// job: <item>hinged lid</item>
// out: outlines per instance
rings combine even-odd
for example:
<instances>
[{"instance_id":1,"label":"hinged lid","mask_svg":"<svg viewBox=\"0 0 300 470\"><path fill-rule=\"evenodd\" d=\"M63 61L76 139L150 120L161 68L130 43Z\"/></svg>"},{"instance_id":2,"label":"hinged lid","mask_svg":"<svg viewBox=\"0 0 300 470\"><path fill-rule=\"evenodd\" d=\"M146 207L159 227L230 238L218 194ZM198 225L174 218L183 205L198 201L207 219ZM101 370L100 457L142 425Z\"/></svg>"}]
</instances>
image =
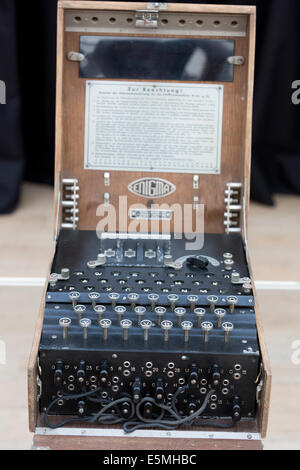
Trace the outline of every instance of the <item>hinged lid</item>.
<instances>
[{"instance_id":1,"label":"hinged lid","mask_svg":"<svg viewBox=\"0 0 300 470\"><path fill-rule=\"evenodd\" d=\"M204 213L204 229L205 233L245 232L249 193L249 186L255 30L255 7L178 4L62 1L59 5L58 22L56 161L57 226L94 230L107 209L115 210L116 230L127 231L138 225L141 232L150 230L150 222L157 225L155 231L162 232L169 223L173 232L192 231L177 225L175 219L176 211L180 212L183 219L193 220L193 230L201 230L195 222Z\"/></svg>"}]
</instances>

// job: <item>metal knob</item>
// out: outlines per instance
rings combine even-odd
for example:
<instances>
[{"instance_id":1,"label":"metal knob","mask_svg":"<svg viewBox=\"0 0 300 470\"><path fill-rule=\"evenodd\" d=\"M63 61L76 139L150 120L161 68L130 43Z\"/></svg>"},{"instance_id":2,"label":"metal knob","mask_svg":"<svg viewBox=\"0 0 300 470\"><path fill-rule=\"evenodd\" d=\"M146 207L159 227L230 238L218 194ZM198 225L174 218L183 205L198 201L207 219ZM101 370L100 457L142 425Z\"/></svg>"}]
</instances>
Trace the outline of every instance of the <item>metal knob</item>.
<instances>
[{"instance_id":1,"label":"metal knob","mask_svg":"<svg viewBox=\"0 0 300 470\"><path fill-rule=\"evenodd\" d=\"M216 308L214 312L217 318L217 328L221 328L222 320L225 316L226 314L226 310L224 309L218 308L217 310Z\"/></svg>"},{"instance_id":2,"label":"metal knob","mask_svg":"<svg viewBox=\"0 0 300 470\"><path fill-rule=\"evenodd\" d=\"M231 271L233 269L234 261L231 259L225 259L224 262L225 269L228 271Z\"/></svg>"},{"instance_id":3,"label":"metal knob","mask_svg":"<svg viewBox=\"0 0 300 470\"><path fill-rule=\"evenodd\" d=\"M139 298L139 294L135 293L132 293L128 294L128 299L131 303L131 309L134 310L136 306L136 302L137 302Z\"/></svg>"},{"instance_id":4,"label":"metal knob","mask_svg":"<svg viewBox=\"0 0 300 470\"><path fill-rule=\"evenodd\" d=\"M160 325L164 332L164 341L167 342L168 342L169 338L169 330L173 327L173 323L172 322L168 320L163 320Z\"/></svg>"},{"instance_id":5,"label":"metal knob","mask_svg":"<svg viewBox=\"0 0 300 470\"><path fill-rule=\"evenodd\" d=\"M168 299L170 303L170 307L173 312L175 307L177 300L178 302L179 296L177 294L170 294L169 296L168 294Z\"/></svg>"},{"instance_id":6,"label":"metal knob","mask_svg":"<svg viewBox=\"0 0 300 470\"><path fill-rule=\"evenodd\" d=\"M59 275L55 273L51 273L49 277L49 284L52 289L54 289L56 286L58 279Z\"/></svg>"},{"instance_id":7,"label":"metal knob","mask_svg":"<svg viewBox=\"0 0 300 470\"><path fill-rule=\"evenodd\" d=\"M147 342L149 338L149 331L152 326L152 322L149 320L145 320L147 319L140 321L140 326L144 331L144 341Z\"/></svg>"},{"instance_id":8,"label":"metal knob","mask_svg":"<svg viewBox=\"0 0 300 470\"><path fill-rule=\"evenodd\" d=\"M218 302L219 298L216 296L212 295L207 297L207 300L210 306L210 311L213 313L215 309L215 307Z\"/></svg>"},{"instance_id":9,"label":"metal knob","mask_svg":"<svg viewBox=\"0 0 300 470\"><path fill-rule=\"evenodd\" d=\"M160 325L163 317L166 311L166 308L164 307L156 307L155 310L155 312L157 316L158 325Z\"/></svg>"},{"instance_id":10,"label":"metal knob","mask_svg":"<svg viewBox=\"0 0 300 470\"><path fill-rule=\"evenodd\" d=\"M229 322L226 322L222 324L222 327L225 333L225 343L228 343L229 341L230 332L234 329L234 325L233 324Z\"/></svg>"},{"instance_id":11,"label":"metal knob","mask_svg":"<svg viewBox=\"0 0 300 470\"><path fill-rule=\"evenodd\" d=\"M189 335L190 331L193 327L193 323L189 321L186 321L182 322L181 326L184 331L184 341L186 344L189 340Z\"/></svg>"},{"instance_id":12,"label":"metal knob","mask_svg":"<svg viewBox=\"0 0 300 470\"><path fill-rule=\"evenodd\" d=\"M79 323L82 317L82 315L86 310L86 309L85 305L79 304L77 304L74 308L74 310L77 314L78 321Z\"/></svg>"},{"instance_id":13,"label":"metal knob","mask_svg":"<svg viewBox=\"0 0 300 470\"><path fill-rule=\"evenodd\" d=\"M194 312L195 307L197 302L198 302L199 298L198 296L194 295L189 295L187 298L187 299L190 304L190 308L191 312Z\"/></svg>"},{"instance_id":14,"label":"metal knob","mask_svg":"<svg viewBox=\"0 0 300 470\"><path fill-rule=\"evenodd\" d=\"M227 259L232 259L233 257L234 256L230 253L224 253L223 256L224 260Z\"/></svg>"},{"instance_id":15,"label":"metal knob","mask_svg":"<svg viewBox=\"0 0 300 470\"><path fill-rule=\"evenodd\" d=\"M64 318L60 318L59 322L59 326L62 327L63 331L63 339L67 339L68 337L68 329L71 323L71 319L66 317L62 317Z\"/></svg>"},{"instance_id":16,"label":"metal knob","mask_svg":"<svg viewBox=\"0 0 300 470\"><path fill-rule=\"evenodd\" d=\"M68 268L63 268L62 267L60 276L62 280L69 280L70 276L70 269Z\"/></svg>"},{"instance_id":17,"label":"metal knob","mask_svg":"<svg viewBox=\"0 0 300 470\"><path fill-rule=\"evenodd\" d=\"M80 293L76 291L73 291L69 293L69 297L72 302L73 309L76 306L78 301L80 297Z\"/></svg>"},{"instance_id":18,"label":"metal knob","mask_svg":"<svg viewBox=\"0 0 300 470\"><path fill-rule=\"evenodd\" d=\"M117 293L110 293L109 292L108 297L111 302L112 309L113 308L115 308L117 300L118 301L120 297L121 296Z\"/></svg>"},{"instance_id":19,"label":"metal knob","mask_svg":"<svg viewBox=\"0 0 300 470\"><path fill-rule=\"evenodd\" d=\"M143 316L146 311L146 308L142 306L138 306L136 307L135 308L135 312L137 315L138 321L138 325L141 321Z\"/></svg>"},{"instance_id":20,"label":"metal knob","mask_svg":"<svg viewBox=\"0 0 300 470\"><path fill-rule=\"evenodd\" d=\"M124 306L116 306L114 310L117 314L118 319L118 323L120 326L120 323L124 314L126 311L126 307Z\"/></svg>"},{"instance_id":21,"label":"metal knob","mask_svg":"<svg viewBox=\"0 0 300 470\"><path fill-rule=\"evenodd\" d=\"M177 307L176 309L175 307L174 313L176 314L177 318L177 323L180 328L181 325L183 316L186 314L186 309L182 307Z\"/></svg>"},{"instance_id":22,"label":"metal knob","mask_svg":"<svg viewBox=\"0 0 300 470\"><path fill-rule=\"evenodd\" d=\"M82 318L79 323L80 325L83 329L83 338L86 340L88 337L88 328L89 328L91 324L91 320L87 318Z\"/></svg>"},{"instance_id":23,"label":"metal knob","mask_svg":"<svg viewBox=\"0 0 300 470\"><path fill-rule=\"evenodd\" d=\"M152 311L154 311L156 304L157 303L159 299L159 295L154 293L152 293L148 295L148 299L150 302L151 307Z\"/></svg>"},{"instance_id":24,"label":"metal knob","mask_svg":"<svg viewBox=\"0 0 300 470\"><path fill-rule=\"evenodd\" d=\"M94 308L95 313L98 315L98 322L100 322L102 318L103 313L106 311L106 307L103 305L96 305Z\"/></svg>"},{"instance_id":25,"label":"metal knob","mask_svg":"<svg viewBox=\"0 0 300 470\"><path fill-rule=\"evenodd\" d=\"M251 282L245 282L242 287L243 287L243 290L245 294L250 294L252 289L252 285Z\"/></svg>"},{"instance_id":26,"label":"metal knob","mask_svg":"<svg viewBox=\"0 0 300 470\"><path fill-rule=\"evenodd\" d=\"M234 313L235 306L238 302L238 298L235 296L228 296L230 297L226 297L228 298L226 299L229 306L229 311L230 313Z\"/></svg>"},{"instance_id":27,"label":"metal knob","mask_svg":"<svg viewBox=\"0 0 300 470\"><path fill-rule=\"evenodd\" d=\"M194 312L197 317L197 325L199 329L201 326L202 320L203 318L206 314L206 310L203 308L196 308L194 311Z\"/></svg>"},{"instance_id":28,"label":"metal knob","mask_svg":"<svg viewBox=\"0 0 300 470\"><path fill-rule=\"evenodd\" d=\"M123 319L122 321L121 319L120 325L123 329L123 337L124 341L128 341L128 335L129 329L132 325L132 321L128 319Z\"/></svg>"},{"instance_id":29,"label":"metal knob","mask_svg":"<svg viewBox=\"0 0 300 470\"><path fill-rule=\"evenodd\" d=\"M108 329L111 325L112 323L110 319L102 319L99 323L99 325L102 329L103 327L103 339L105 342L108 338Z\"/></svg>"},{"instance_id":30,"label":"metal knob","mask_svg":"<svg viewBox=\"0 0 300 470\"><path fill-rule=\"evenodd\" d=\"M209 322L203 322L201 325L202 329L204 332L204 339L205 343L207 343L209 338L209 334L210 332L213 328L213 323Z\"/></svg>"},{"instance_id":31,"label":"metal knob","mask_svg":"<svg viewBox=\"0 0 300 470\"><path fill-rule=\"evenodd\" d=\"M101 295L97 292L92 292L88 294L88 297L91 301L93 309L96 305L98 300L99 300L100 296Z\"/></svg>"}]
</instances>

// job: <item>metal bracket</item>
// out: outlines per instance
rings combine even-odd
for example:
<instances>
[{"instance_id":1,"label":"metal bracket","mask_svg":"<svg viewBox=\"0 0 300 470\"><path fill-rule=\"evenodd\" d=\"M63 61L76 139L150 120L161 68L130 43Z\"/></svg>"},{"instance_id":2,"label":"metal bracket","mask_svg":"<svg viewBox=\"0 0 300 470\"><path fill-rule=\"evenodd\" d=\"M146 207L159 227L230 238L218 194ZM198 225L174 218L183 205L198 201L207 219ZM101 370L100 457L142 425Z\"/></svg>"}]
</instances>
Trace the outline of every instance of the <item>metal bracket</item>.
<instances>
[{"instance_id":1,"label":"metal bracket","mask_svg":"<svg viewBox=\"0 0 300 470\"><path fill-rule=\"evenodd\" d=\"M239 66L244 64L245 62L245 58L242 56L231 56L227 58L227 62L230 64Z\"/></svg>"},{"instance_id":2,"label":"metal bracket","mask_svg":"<svg viewBox=\"0 0 300 470\"><path fill-rule=\"evenodd\" d=\"M231 182L227 183L225 191L225 202L226 206L224 216L224 220L225 230L227 234L232 233L241 233L240 218L240 214L243 209L243 205L241 204L242 194L241 196L242 187L242 183L237 183Z\"/></svg>"},{"instance_id":3,"label":"metal bracket","mask_svg":"<svg viewBox=\"0 0 300 470\"><path fill-rule=\"evenodd\" d=\"M79 219L78 213L79 213L78 205L79 195L79 189L78 180L74 178L66 178L62 180L62 198L61 202L62 210L62 221L61 228L71 228L75 230L77 226Z\"/></svg>"},{"instance_id":4,"label":"metal bracket","mask_svg":"<svg viewBox=\"0 0 300 470\"><path fill-rule=\"evenodd\" d=\"M136 12L136 27L139 28L157 28L158 26L158 20L159 14L158 10L139 10L137 11Z\"/></svg>"},{"instance_id":5,"label":"metal bracket","mask_svg":"<svg viewBox=\"0 0 300 470\"><path fill-rule=\"evenodd\" d=\"M69 61L80 62L82 62L85 58L84 54L83 54L79 52L74 51L70 51L67 53L67 57Z\"/></svg>"}]
</instances>

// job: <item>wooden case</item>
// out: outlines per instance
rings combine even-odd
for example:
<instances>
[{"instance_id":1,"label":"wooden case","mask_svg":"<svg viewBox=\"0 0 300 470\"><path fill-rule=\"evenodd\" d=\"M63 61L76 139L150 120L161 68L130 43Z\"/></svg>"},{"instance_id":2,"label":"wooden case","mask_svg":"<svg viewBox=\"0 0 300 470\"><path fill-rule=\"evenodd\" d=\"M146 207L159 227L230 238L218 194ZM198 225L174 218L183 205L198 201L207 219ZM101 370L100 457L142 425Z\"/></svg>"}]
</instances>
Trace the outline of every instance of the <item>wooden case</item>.
<instances>
[{"instance_id":1,"label":"wooden case","mask_svg":"<svg viewBox=\"0 0 300 470\"><path fill-rule=\"evenodd\" d=\"M79 39L81 35L106 36L112 35L142 37L180 37L234 39L236 63L234 67L234 81L222 83L224 92L222 150L222 161L220 174L201 174L199 178L199 190L195 192L191 173L152 173L109 170L111 182L109 191L111 203L118 207L118 195L127 195L129 204L144 203L144 199L128 191L128 183L146 176L152 176L170 180L178 189L168 197L168 204L191 202L196 193L200 204L205 204L205 233L224 233L224 192L229 182L242 182L244 190L243 196L244 208L241 223L241 229L246 245L247 239L247 219L249 200L253 90L256 12L254 7L186 4L161 4L102 2L60 1L58 5L56 121L55 194L54 235L56 237L62 223L61 196L63 189L61 181L67 178L75 178L79 181L80 191L78 229L94 230L96 226L96 206L103 201L106 190L104 183L104 172L84 169L83 160L84 146L85 97L86 79L79 77L78 71L79 63L67 57L70 51L79 52ZM43 297L29 362L28 373L29 429L34 432L39 416L38 406L37 359L43 320L44 301ZM262 438L266 436L271 380L270 367L259 312L256 308L259 339L263 362L262 368L260 401L257 419L257 425ZM158 28L136 28L136 11L154 11L158 14ZM164 199L156 199L157 204L163 203ZM239 57L244 57L244 62L239 64ZM145 12L141 19L145 22Z\"/></svg>"}]
</instances>

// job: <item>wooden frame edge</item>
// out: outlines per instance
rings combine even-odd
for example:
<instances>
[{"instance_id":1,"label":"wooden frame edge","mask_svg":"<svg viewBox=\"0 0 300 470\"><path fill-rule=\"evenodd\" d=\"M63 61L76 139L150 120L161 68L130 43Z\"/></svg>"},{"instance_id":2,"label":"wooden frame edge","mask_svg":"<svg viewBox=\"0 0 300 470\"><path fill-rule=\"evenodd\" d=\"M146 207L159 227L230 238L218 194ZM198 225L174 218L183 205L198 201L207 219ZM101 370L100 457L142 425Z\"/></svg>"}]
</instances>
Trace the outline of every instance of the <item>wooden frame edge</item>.
<instances>
[{"instance_id":1,"label":"wooden frame edge","mask_svg":"<svg viewBox=\"0 0 300 470\"><path fill-rule=\"evenodd\" d=\"M255 13L255 7L253 6L222 5L198 4L185 4L177 3L179 4L168 3L167 9L164 11L171 12L183 12L188 11L192 13L209 13L232 14L251 14ZM118 10L122 9L127 11L130 10L140 10L147 9L148 2L143 3L133 2L116 2L82 1L60 0L59 3L63 9L75 9L98 10Z\"/></svg>"}]
</instances>

